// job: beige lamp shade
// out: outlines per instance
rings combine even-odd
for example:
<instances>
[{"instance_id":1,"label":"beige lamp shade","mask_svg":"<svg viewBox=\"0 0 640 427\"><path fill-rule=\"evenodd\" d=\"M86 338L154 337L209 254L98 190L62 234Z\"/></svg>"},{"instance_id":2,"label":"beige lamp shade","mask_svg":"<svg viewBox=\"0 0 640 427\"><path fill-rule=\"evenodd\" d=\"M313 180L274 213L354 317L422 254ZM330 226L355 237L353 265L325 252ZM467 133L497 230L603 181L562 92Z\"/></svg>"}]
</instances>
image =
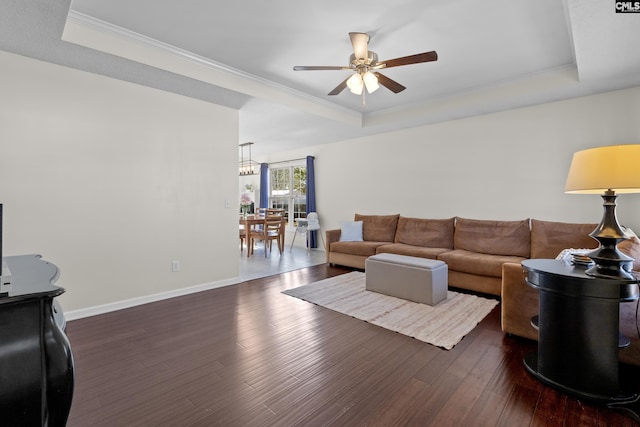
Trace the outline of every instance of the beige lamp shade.
<instances>
[{"instance_id":1,"label":"beige lamp shade","mask_svg":"<svg viewBox=\"0 0 640 427\"><path fill-rule=\"evenodd\" d=\"M565 187L565 193L578 194L601 194L608 190L612 190L618 193L640 193L640 145L634 144L632 145L621 145L600 147L579 151L574 153Z\"/></svg>"}]
</instances>

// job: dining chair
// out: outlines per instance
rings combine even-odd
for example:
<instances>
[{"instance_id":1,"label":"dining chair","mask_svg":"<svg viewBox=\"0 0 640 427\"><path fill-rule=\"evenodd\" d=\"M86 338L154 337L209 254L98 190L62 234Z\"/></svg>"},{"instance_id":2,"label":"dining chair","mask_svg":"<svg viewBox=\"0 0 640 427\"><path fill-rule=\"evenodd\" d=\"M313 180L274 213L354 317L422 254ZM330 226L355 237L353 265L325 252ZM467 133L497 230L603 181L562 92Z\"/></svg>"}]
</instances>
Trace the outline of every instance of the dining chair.
<instances>
[{"instance_id":1,"label":"dining chair","mask_svg":"<svg viewBox=\"0 0 640 427\"><path fill-rule=\"evenodd\" d=\"M271 252L273 240L276 240L280 254L282 253L284 230L284 218L281 216L266 216L263 228L253 227L249 230L249 246L252 254L254 250L254 243L257 239L263 241L265 258L267 256L267 244L269 247L269 252Z\"/></svg>"},{"instance_id":2,"label":"dining chair","mask_svg":"<svg viewBox=\"0 0 640 427\"><path fill-rule=\"evenodd\" d=\"M241 253L243 250L244 243L247 237L247 234L244 228L244 227L241 226L241 228L239 228L239 232L240 248Z\"/></svg>"},{"instance_id":3,"label":"dining chair","mask_svg":"<svg viewBox=\"0 0 640 427\"><path fill-rule=\"evenodd\" d=\"M249 257L253 254L253 250L254 240L256 236L262 234L262 221L257 222L250 219L243 221L241 218L240 231L240 239L243 240L243 236L246 244L247 252L247 257Z\"/></svg>"},{"instance_id":4,"label":"dining chair","mask_svg":"<svg viewBox=\"0 0 640 427\"><path fill-rule=\"evenodd\" d=\"M284 215L285 211L285 209L281 208L267 208L266 210L266 214L269 215L277 215L281 216Z\"/></svg>"}]
</instances>

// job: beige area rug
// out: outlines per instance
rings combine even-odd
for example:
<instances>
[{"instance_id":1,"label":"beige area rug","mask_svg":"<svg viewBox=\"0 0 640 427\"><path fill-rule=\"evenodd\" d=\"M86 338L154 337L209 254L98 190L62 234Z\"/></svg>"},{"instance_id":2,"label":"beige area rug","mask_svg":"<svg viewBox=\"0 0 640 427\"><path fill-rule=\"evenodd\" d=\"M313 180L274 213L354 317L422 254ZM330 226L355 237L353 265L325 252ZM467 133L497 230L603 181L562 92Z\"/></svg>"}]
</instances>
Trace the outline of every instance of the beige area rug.
<instances>
[{"instance_id":1,"label":"beige area rug","mask_svg":"<svg viewBox=\"0 0 640 427\"><path fill-rule=\"evenodd\" d=\"M450 350L468 333L497 305L498 301L467 294L448 291L448 299L435 306L431 306L401 299L370 291L365 290L365 272L352 272L326 279L307 285L284 291L282 293L313 303L399 333L406 335L427 343Z\"/></svg>"}]
</instances>

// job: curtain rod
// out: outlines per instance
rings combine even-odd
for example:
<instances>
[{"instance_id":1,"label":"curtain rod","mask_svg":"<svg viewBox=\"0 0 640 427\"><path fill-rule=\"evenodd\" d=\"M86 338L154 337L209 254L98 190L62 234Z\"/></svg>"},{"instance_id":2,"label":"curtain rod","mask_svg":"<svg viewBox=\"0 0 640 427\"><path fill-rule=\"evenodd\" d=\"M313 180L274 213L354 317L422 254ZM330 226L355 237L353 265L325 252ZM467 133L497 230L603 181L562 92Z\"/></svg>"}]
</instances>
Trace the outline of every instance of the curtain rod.
<instances>
[{"instance_id":1,"label":"curtain rod","mask_svg":"<svg viewBox=\"0 0 640 427\"><path fill-rule=\"evenodd\" d=\"M305 158L299 158L287 160L275 162L270 162L267 164L271 165L274 164L287 163L304 160L306 160L306 156Z\"/></svg>"}]
</instances>

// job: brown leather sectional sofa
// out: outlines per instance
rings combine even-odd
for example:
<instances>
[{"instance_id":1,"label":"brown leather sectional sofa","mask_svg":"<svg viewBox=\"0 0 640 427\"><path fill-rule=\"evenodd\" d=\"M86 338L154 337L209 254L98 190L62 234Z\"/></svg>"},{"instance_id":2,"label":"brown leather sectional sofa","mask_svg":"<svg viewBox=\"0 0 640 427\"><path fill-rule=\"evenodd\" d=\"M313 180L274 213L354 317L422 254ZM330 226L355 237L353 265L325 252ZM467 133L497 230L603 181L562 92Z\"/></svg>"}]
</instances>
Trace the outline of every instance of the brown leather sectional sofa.
<instances>
[{"instance_id":1,"label":"brown leather sectional sofa","mask_svg":"<svg viewBox=\"0 0 640 427\"><path fill-rule=\"evenodd\" d=\"M363 242L340 242L340 229L326 231L327 262L363 269L367 257L380 253L390 253L443 260L449 267L449 286L471 290L498 296L502 295L502 269L504 263L519 264L524 259L541 256L555 258L563 248L585 248L597 246L597 242L588 236L596 224L569 224L535 220L503 221L468 219L464 218L434 219L409 218L398 215L365 215L355 214L355 221L363 221Z\"/></svg>"},{"instance_id":2,"label":"brown leather sectional sofa","mask_svg":"<svg viewBox=\"0 0 640 427\"><path fill-rule=\"evenodd\" d=\"M377 253L391 253L443 260L448 266L449 286L500 296L501 302L502 329L506 333L537 340L537 332L531 325L531 317L538 313L538 292L526 284L524 272L520 262L528 258L555 258L565 249L595 248L599 243L589 236L598 224L579 224L527 219L519 221L500 221L459 218L439 219L406 218L399 215L365 215L355 214L355 221L363 221L363 241L340 242L341 229L326 230L327 259L329 263L364 269L366 258ZM629 350L620 351L621 360L640 365L640 341L635 330L635 303L621 303L621 330L633 339ZM620 243L619 248L628 255L637 260L634 264L634 270L640 271L640 241L636 238Z\"/></svg>"}]
</instances>

